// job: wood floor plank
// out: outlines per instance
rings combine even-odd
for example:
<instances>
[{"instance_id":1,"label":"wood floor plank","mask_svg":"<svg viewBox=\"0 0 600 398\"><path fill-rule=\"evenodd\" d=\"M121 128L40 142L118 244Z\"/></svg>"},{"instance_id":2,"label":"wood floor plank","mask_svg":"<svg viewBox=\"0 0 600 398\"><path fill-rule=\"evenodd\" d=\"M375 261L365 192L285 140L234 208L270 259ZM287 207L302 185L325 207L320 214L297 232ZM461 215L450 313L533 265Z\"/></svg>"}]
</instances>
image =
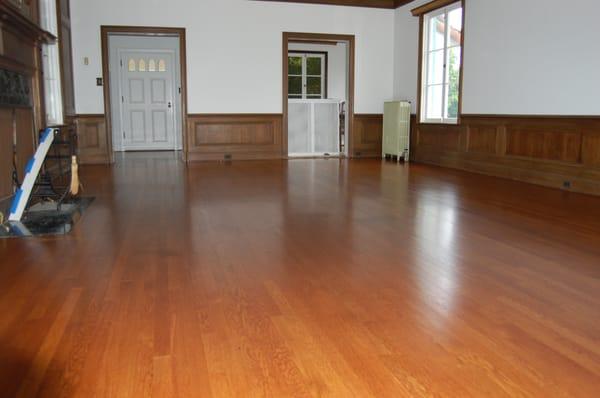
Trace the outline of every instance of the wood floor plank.
<instances>
[{"instance_id":1,"label":"wood floor plank","mask_svg":"<svg viewBox=\"0 0 600 398\"><path fill-rule=\"evenodd\" d=\"M557 191L516 182L417 164L402 165L371 160L308 160L183 164L174 153L129 153L118 158L114 166L82 166L81 179L95 200L69 236L0 241L0 388L2 396L89 397L129 396L180 397L597 397L600 388L600 198Z\"/></svg>"}]
</instances>

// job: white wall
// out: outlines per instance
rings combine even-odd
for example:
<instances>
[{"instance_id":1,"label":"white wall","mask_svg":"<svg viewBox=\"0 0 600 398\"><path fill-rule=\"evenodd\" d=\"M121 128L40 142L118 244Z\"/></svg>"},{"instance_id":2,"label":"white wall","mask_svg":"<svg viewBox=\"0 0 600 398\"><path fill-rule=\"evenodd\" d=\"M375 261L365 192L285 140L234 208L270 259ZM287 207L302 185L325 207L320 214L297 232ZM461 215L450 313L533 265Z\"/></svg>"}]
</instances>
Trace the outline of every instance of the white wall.
<instances>
[{"instance_id":1,"label":"white wall","mask_svg":"<svg viewBox=\"0 0 600 398\"><path fill-rule=\"evenodd\" d=\"M479 0L467 2L466 10L463 113L599 115L600 109L600 25L597 18L600 14L600 0L572 0L568 2L561 0Z\"/></svg>"},{"instance_id":2,"label":"white wall","mask_svg":"<svg viewBox=\"0 0 600 398\"><path fill-rule=\"evenodd\" d=\"M598 42L600 27L596 17L600 14L600 0L572 0L568 2L561 0L466 0L463 97L463 114L600 115L600 49ZM395 63L394 86L394 98L416 100L417 94L418 42L418 18L411 15L409 10L427 1L418 1L396 10L394 54Z\"/></svg>"},{"instance_id":3,"label":"white wall","mask_svg":"<svg viewBox=\"0 0 600 398\"><path fill-rule=\"evenodd\" d=\"M104 113L102 87L95 86L95 79L101 75L100 25L131 25L185 27L187 32L188 92L188 112L193 113L278 113L282 111L281 63L282 31L355 34L356 44L355 113L381 113L384 101L393 97L393 37L394 11L381 9L235 0L171 0L167 2L155 0L78 0L72 2L72 22L76 108L78 113ZM89 57L89 66L83 64L84 57Z\"/></svg>"},{"instance_id":4,"label":"white wall","mask_svg":"<svg viewBox=\"0 0 600 398\"><path fill-rule=\"evenodd\" d=\"M288 47L290 51L316 51L327 52L327 65L328 69L327 80L327 96L331 99L347 100L346 88L347 58L347 46L344 42L332 45L309 44L297 43L289 43Z\"/></svg>"},{"instance_id":5,"label":"white wall","mask_svg":"<svg viewBox=\"0 0 600 398\"><path fill-rule=\"evenodd\" d=\"M395 66L394 71L394 98L400 100L410 100L413 108L412 112L416 113L418 76L418 68L419 26L419 19L411 14L412 9L431 0L419 0L399 8L395 10L394 33L394 62Z\"/></svg>"}]
</instances>

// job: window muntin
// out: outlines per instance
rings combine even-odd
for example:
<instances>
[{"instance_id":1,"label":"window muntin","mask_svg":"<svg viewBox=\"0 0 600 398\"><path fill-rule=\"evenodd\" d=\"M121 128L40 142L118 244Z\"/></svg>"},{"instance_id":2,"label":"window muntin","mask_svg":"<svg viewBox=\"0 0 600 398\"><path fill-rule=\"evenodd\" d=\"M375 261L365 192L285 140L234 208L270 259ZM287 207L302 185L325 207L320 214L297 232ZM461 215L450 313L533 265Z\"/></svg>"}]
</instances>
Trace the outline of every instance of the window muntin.
<instances>
[{"instance_id":1,"label":"window muntin","mask_svg":"<svg viewBox=\"0 0 600 398\"><path fill-rule=\"evenodd\" d=\"M290 52L288 55L288 98L293 99L326 99L326 54L316 53L308 53Z\"/></svg>"},{"instance_id":2,"label":"window muntin","mask_svg":"<svg viewBox=\"0 0 600 398\"><path fill-rule=\"evenodd\" d=\"M458 117L458 107L460 95L460 74L462 31L462 12L461 3L459 2L453 5L433 11L424 16L424 36L421 96L422 100L421 113L421 122L438 123L457 123Z\"/></svg>"}]
</instances>

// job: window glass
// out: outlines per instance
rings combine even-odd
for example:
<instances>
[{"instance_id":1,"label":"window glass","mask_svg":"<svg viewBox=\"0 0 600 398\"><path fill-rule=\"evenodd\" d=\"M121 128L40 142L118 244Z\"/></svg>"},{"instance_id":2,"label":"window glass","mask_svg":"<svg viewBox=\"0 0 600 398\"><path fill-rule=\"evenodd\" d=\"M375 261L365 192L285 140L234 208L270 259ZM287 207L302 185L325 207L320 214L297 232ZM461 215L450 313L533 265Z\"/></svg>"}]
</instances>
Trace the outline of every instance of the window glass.
<instances>
[{"instance_id":1,"label":"window glass","mask_svg":"<svg viewBox=\"0 0 600 398\"><path fill-rule=\"evenodd\" d=\"M462 13L461 3L455 3L454 5L434 11L424 16L424 52L423 56L421 97L422 101L421 112L421 121L426 122L456 123L459 114L460 92L460 76L462 29Z\"/></svg>"},{"instance_id":2,"label":"window glass","mask_svg":"<svg viewBox=\"0 0 600 398\"><path fill-rule=\"evenodd\" d=\"M431 18L429 25L429 41L428 50L431 51L444 48L444 37L445 25L444 21L445 17L444 15L439 15Z\"/></svg>"},{"instance_id":3,"label":"window glass","mask_svg":"<svg viewBox=\"0 0 600 398\"><path fill-rule=\"evenodd\" d=\"M288 94L291 95L300 95L301 98L302 96L302 77L300 76L289 76L288 81Z\"/></svg>"},{"instance_id":4,"label":"window glass","mask_svg":"<svg viewBox=\"0 0 600 398\"><path fill-rule=\"evenodd\" d=\"M321 95L321 77L307 77L307 95Z\"/></svg>"},{"instance_id":5,"label":"window glass","mask_svg":"<svg viewBox=\"0 0 600 398\"><path fill-rule=\"evenodd\" d=\"M325 68L326 62L326 53L290 53L288 56L288 98L297 99L320 99L325 98L326 74Z\"/></svg>"},{"instance_id":6,"label":"window glass","mask_svg":"<svg viewBox=\"0 0 600 398\"><path fill-rule=\"evenodd\" d=\"M321 58L313 57L307 57L306 61L307 63L307 75L321 75L322 71L321 66Z\"/></svg>"},{"instance_id":7,"label":"window glass","mask_svg":"<svg viewBox=\"0 0 600 398\"><path fill-rule=\"evenodd\" d=\"M288 74L291 75L302 75L302 57L290 56L292 57L288 57Z\"/></svg>"}]
</instances>

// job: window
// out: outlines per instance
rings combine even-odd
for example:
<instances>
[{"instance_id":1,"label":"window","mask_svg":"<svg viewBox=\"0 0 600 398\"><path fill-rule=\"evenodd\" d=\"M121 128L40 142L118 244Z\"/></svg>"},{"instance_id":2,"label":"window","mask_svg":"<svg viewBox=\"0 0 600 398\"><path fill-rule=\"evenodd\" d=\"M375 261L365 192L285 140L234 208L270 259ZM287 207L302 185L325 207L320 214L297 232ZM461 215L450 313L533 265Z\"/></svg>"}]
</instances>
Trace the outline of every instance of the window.
<instances>
[{"instance_id":1,"label":"window","mask_svg":"<svg viewBox=\"0 0 600 398\"><path fill-rule=\"evenodd\" d=\"M288 98L293 99L324 99L327 97L326 90L326 73L327 53L304 53L290 52L288 55Z\"/></svg>"},{"instance_id":2,"label":"window","mask_svg":"<svg viewBox=\"0 0 600 398\"><path fill-rule=\"evenodd\" d=\"M447 7L436 10L424 15L423 26L423 53L421 99L421 122L428 123L457 123L459 110L460 87L462 28L463 23L462 18L463 14L460 1Z\"/></svg>"},{"instance_id":3,"label":"window","mask_svg":"<svg viewBox=\"0 0 600 398\"><path fill-rule=\"evenodd\" d=\"M127 62L129 72L162 72L166 72L166 61L163 59L157 60L150 58L147 63L144 58L136 59L138 58L129 58Z\"/></svg>"},{"instance_id":4,"label":"window","mask_svg":"<svg viewBox=\"0 0 600 398\"><path fill-rule=\"evenodd\" d=\"M44 44L42 48L45 104L46 112L46 123L49 125L57 125L63 123L63 109L61 79L59 47L57 42L49 44ZM40 17L42 28L56 36L58 35L57 15L56 0L40 0Z\"/></svg>"}]
</instances>

